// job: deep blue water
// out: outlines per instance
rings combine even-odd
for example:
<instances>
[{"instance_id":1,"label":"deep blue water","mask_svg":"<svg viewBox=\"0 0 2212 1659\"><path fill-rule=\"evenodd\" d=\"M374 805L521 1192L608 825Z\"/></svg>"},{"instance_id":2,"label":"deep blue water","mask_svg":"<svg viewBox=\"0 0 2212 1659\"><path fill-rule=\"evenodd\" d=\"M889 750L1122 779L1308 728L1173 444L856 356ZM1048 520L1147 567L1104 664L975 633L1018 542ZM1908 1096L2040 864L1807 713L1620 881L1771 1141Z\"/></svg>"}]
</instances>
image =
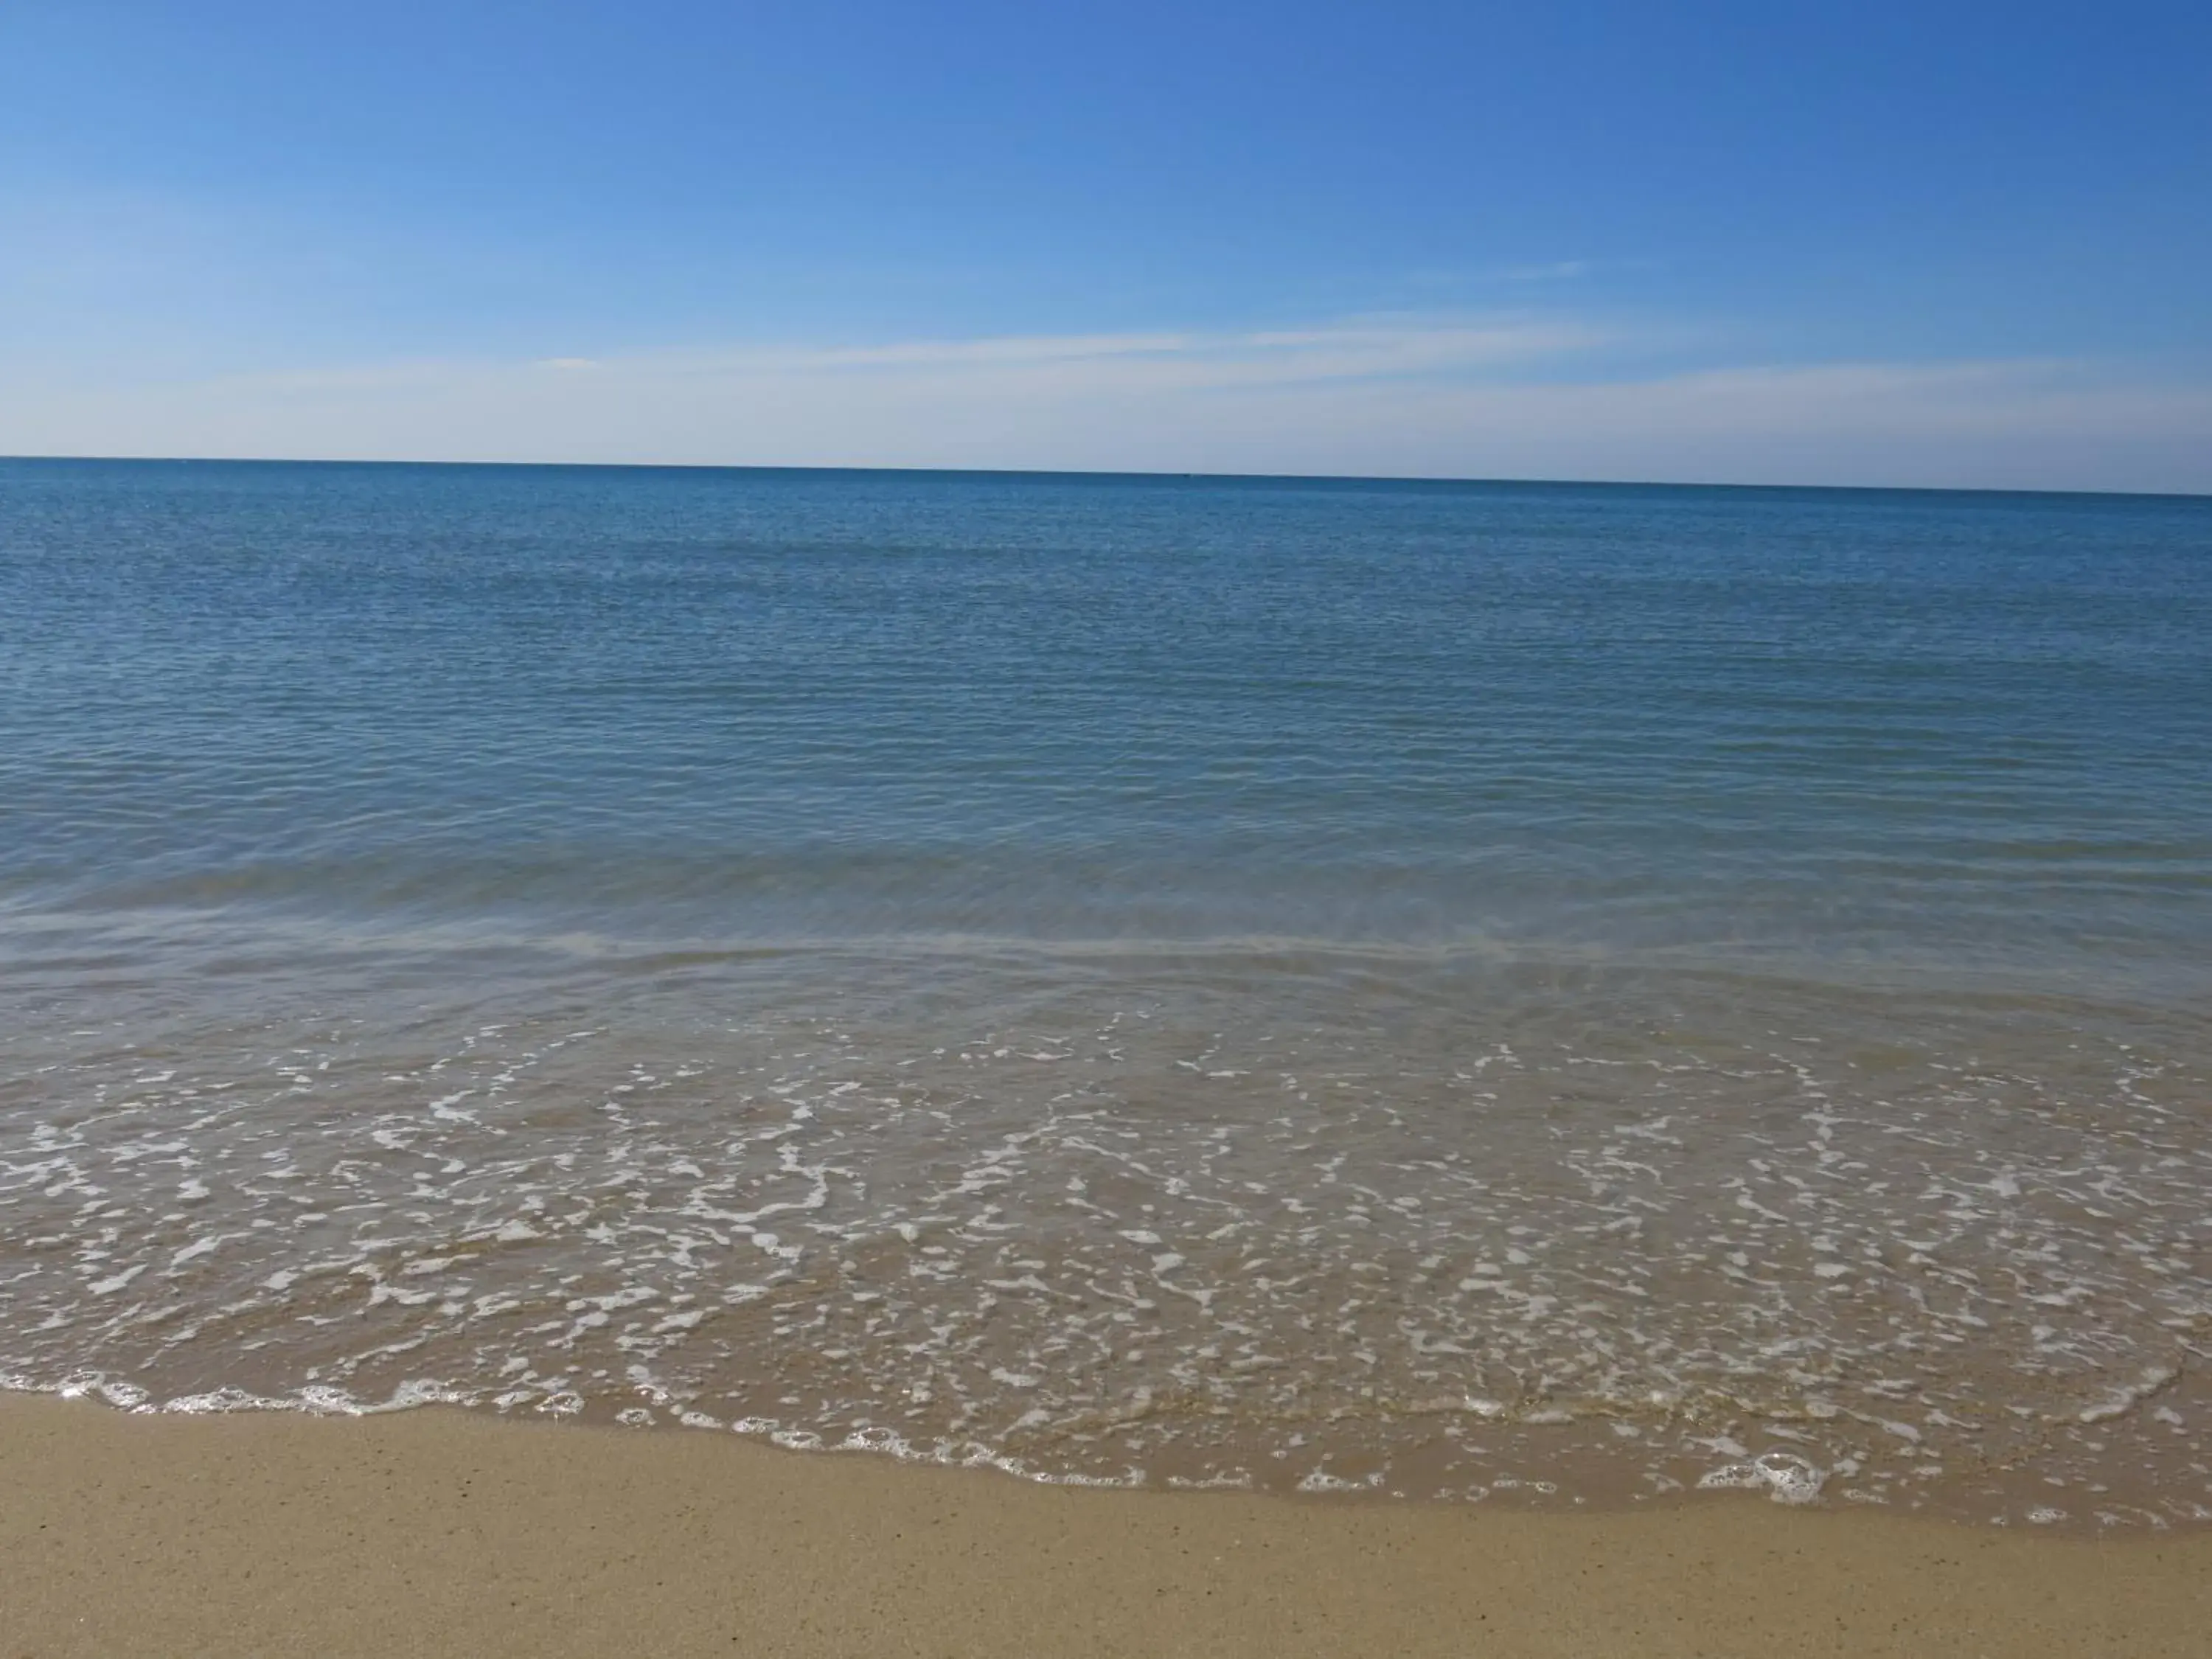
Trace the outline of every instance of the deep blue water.
<instances>
[{"instance_id":1,"label":"deep blue water","mask_svg":"<svg viewBox=\"0 0 2212 1659\"><path fill-rule=\"evenodd\" d=\"M0 463L0 894L14 915L222 915L712 942L799 939L1316 939L1669 956L1856 975L1908 970L2191 995L2212 974L2212 500L2021 495L790 471L17 461Z\"/></svg>"}]
</instances>

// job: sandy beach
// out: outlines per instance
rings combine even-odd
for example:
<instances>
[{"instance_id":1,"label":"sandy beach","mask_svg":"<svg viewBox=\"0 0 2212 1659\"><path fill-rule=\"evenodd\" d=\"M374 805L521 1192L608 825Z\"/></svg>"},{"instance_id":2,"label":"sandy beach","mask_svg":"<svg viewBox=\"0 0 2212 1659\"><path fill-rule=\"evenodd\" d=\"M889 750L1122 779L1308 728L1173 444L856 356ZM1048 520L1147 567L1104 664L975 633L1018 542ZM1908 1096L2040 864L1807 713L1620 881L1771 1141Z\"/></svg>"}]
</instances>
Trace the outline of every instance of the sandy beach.
<instances>
[{"instance_id":1,"label":"sandy beach","mask_svg":"<svg viewBox=\"0 0 2212 1659\"><path fill-rule=\"evenodd\" d=\"M1663 1511L1562 1516L1347 1500L1307 1501L1045 1488L993 1474L913 1468L869 1457L787 1454L724 1436L518 1425L430 1410L363 1420L138 1416L21 1395L0 1401L0 1654L27 1656L255 1654L1569 1655L2197 1656L2212 1624L2212 1533L2094 1542L1863 1512L1792 1511L1753 1498L1714 1498Z\"/></svg>"}]
</instances>

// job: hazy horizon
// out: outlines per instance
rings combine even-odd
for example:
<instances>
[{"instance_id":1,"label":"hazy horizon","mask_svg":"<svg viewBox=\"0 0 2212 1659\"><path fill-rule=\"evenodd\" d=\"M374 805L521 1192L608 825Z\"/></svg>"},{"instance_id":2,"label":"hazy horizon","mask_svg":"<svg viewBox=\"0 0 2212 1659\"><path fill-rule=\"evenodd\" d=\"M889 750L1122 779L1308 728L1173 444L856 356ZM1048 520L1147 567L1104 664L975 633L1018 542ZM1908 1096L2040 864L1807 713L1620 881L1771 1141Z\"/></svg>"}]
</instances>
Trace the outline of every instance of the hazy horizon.
<instances>
[{"instance_id":1,"label":"hazy horizon","mask_svg":"<svg viewBox=\"0 0 2212 1659\"><path fill-rule=\"evenodd\" d=\"M1840 493L2139 497L2184 501L2212 500L2212 491L1835 483L1622 477L1480 477L1428 474L1149 471L1084 468L976 467L632 461L488 460L463 458L155 454L0 453L0 463L169 465L433 468L570 471L816 473L960 477L1184 481L1192 483L1446 486L1504 489L1829 491Z\"/></svg>"}]
</instances>

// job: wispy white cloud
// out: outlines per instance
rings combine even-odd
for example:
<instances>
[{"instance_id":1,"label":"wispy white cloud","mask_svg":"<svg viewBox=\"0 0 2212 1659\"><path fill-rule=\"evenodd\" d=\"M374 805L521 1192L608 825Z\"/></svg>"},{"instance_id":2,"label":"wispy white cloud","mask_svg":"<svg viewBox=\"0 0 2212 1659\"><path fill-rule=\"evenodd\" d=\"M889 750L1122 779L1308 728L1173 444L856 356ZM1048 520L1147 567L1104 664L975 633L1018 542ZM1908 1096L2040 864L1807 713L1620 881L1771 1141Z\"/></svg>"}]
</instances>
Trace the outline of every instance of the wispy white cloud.
<instances>
[{"instance_id":1,"label":"wispy white cloud","mask_svg":"<svg viewBox=\"0 0 2212 1659\"><path fill-rule=\"evenodd\" d=\"M1579 258L1509 267L1496 273L1504 281L1532 283L1572 280L1589 274L1594 268L1594 262Z\"/></svg>"},{"instance_id":2,"label":"wispy white cloud","mask_svg":"<svg viewBox=\"0 0 2212 1659\"><path fill-rule=\"evenodd\" d=\"M1087 385L1218 386L1463 372L1563 356L1607 343L1609 332L1587 325L1510 318L1472 320L1383 317L1295 330L1006 337L827 347L783 346L647 354L602 363L572 357L544 360L560 367L616 368L636 376L716 377L733 380L840 374L855 371L922 371L951 382L1011 375L1057 379L1074 367Z\"/></svg>"},{"instance_id":3,"label":"wispy white cloud","mask_svg":"<svg viewBox=\"0 0 2212 1659\"><path fill-rule=\"evenodd\" d=\"M1620 367L1637 341L1594 323L1512 317L1370 318L1304 329L1240 332L1174 331L737 349L513 362L434 362L92 388L0 381L0 452L1210 471L2212 490L2212 385L2160 382L2083 363L2026 361L1736 366L1661 374Z\"/></svg>"}]
</instances>

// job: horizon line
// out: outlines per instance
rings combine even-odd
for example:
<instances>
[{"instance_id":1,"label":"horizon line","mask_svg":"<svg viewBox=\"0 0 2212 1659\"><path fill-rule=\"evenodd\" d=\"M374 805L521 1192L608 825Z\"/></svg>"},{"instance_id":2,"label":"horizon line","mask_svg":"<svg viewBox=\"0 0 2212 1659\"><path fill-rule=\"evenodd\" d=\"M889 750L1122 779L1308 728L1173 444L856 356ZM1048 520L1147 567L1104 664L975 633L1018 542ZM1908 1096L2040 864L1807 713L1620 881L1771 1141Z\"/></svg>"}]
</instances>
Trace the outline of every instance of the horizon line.
<instances>
[{"instance_id":1,"label":"horizon line","mask_svg":"<svg viewBox=\"0 0 2212 1659\"><path fill-rule=\"evenodd\" d=\"M1620 478L1542 478L1411 474L1354 474L1135 471L1124 469L945 467L693 462L521 460L324 457L271 457L51 453L0 455L0 465L23 463L230 466L361 467L772 473L1123 481L1565 489L1672 489L2099 498L2185 501L2212 501L2212 491L2008 488L1967 485L1804 483Z\"/></svg>"}]
</instances>

